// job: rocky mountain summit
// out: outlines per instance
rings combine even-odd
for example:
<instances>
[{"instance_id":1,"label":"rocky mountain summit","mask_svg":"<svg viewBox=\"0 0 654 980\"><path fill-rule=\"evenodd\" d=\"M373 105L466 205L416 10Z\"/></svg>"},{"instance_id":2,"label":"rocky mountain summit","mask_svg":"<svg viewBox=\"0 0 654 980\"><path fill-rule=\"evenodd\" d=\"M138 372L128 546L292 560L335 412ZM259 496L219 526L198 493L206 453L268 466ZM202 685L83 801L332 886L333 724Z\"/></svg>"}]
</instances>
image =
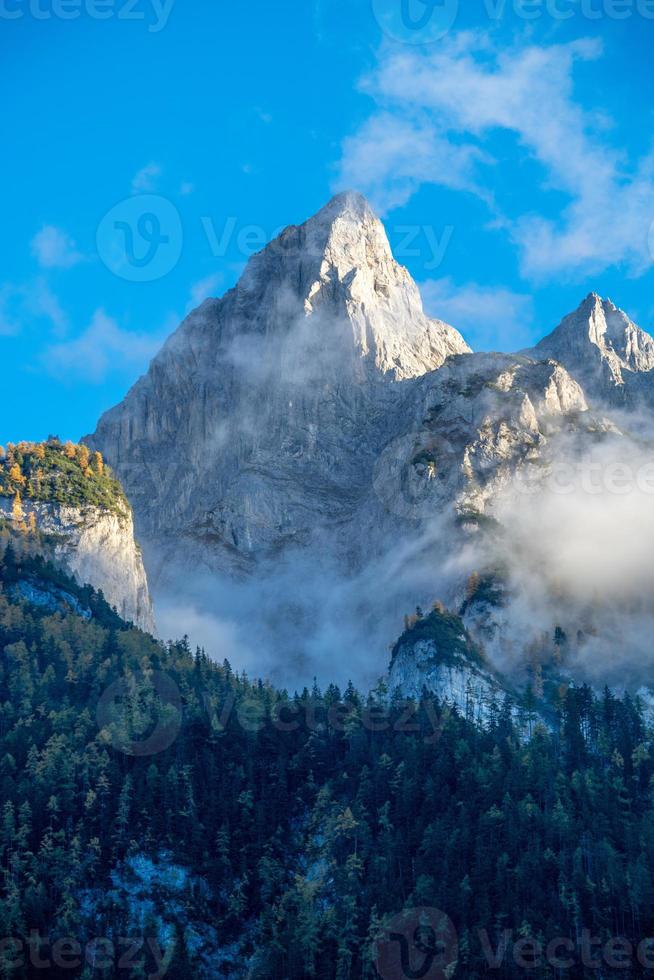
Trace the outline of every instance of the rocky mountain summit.
<instances>
[{"instance_id":1,"label":"rocky mountain summit","mask_svg":"<svg viewBox=\"0 0 654 980\"><path fill-rule=\"evenodd\" d=\"M549 336L543 339L530 354L535 357L547 356L563 364L582 385L591 398L614 405L632 407L639 399L651 405L654 389L654 338L641 329L609 299L604 300L595 293L591 293L574 312L567 316Z\"/></svg>"},{"instance_id":2,"label":"rocky mountain summit","mask_svg":"<svg viewBox=\"0 0 654 980\"><path fill-rule=\"evenodd\" d=\"M123 402L104 416L88 443L110 459L124 483L136 512L140 534L167 550L172 534L175 553L180 539L207 565L243 567L308 538L318 523L342 524L370 486L366 476L387 439L389 405L397 399L395 385L439 367L449 355L470 350L454 328L425 316L419 294L407 271L394 261L382 226L360 195L341 195L304 225L290 228L250 261L239 284L221 300L208 300L185 320Z\"/></svg>"},{"instance_id":3,"label":"rocky mountain summit","mask_svg":"<svg viewBox=\"0 0 654 980\"><path fill-rule=\"evenodd\" d=\"M534 350L520 354L474 354L454 327L425 315L415 282L394 259L383 227L361 195L341 194L303 225L289 228L250 261L239 283L221 299L209 299L186 318L121 404L106 413L86 443L112 463L132 503L149 575L162 606L208 619L210 637L230 635L234 658L250 642L260 663L316 670L330 653L360 675L364 664L377 677L380 665L369 654L393 639L403 612L440 594L455 605L466 577L487 557L485 526L501 524L515 486L527 479L529 494L538 493L573 444L580 459L610 443L634 449L631 434L609 417L612 406L647 401L650 372L654 367L654 341L609 302L592 295ZM481 636L485 625L468 618L465 625Z\"/></svg>"}]
</instances>

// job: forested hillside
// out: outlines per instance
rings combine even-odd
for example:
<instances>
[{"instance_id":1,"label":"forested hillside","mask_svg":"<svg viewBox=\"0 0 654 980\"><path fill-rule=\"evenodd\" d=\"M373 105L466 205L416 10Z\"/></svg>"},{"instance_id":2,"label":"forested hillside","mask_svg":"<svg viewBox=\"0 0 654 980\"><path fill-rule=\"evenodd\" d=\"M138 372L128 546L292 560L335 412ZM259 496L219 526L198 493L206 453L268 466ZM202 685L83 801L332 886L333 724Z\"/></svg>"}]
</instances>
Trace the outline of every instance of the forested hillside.
<instances>
[{"instance_id":1,"label":"forested hillside","mask_svg":"<svg viewBox=\"0 0 654 980\"><path fill-rule=\"evenodd\" d=\"M390 976L379 953L383 924L405 908L436 908L451 918L459 945L449 946L456 977L523 976L518 940L568 938L575 950L572 976L599 975L581 964L584 930L604 941L624 937L637 944L654 931L654 834L651 741L635 703L583 689L561 690L555 732L539 729L527 743L514 735L508 710L499 704L487 731L430 702L409 706L332 688L291 695L246 679L190 650L185 640L167 646L124 624L96 593L80 588L37 556L25 538L8 546L0 570L0 830L2 977L147 976L341 980ZM553 976L545 960L530 976ZM491 970L487 957L501 955L502 969ZM48 970L34 966L35 945Z\"/></svg>"}]
</instances>

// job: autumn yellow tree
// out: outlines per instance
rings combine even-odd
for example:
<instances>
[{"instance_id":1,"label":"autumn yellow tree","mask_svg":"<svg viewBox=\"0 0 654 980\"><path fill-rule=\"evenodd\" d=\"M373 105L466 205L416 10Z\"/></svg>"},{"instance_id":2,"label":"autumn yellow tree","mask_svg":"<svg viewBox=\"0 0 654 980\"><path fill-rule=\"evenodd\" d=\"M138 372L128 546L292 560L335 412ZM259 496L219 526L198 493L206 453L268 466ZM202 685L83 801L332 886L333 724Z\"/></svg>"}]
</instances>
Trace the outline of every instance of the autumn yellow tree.
<instances>
[{"instance_id":1,"label":"autumn yellow tree","mask_svg":"<svg viewBox=\"0 0 654 980\"><path fill-rule=\"evenodd\" d=\"M26 527L24 519L24 514L20 492L16 491L12 506L12 518L14 525L14 527L21 531L26 531Z\"/></svg>"},{"instance_id":2,"label":"autumn yellow tree","mask_svg":"<svg viewBox=\"0 0 654 980\"><path fill-rule=\"evenodd\" d=\"M466 590L467 599L469 600L473 599L479 589L480 577L476 571L473 571L468 579Z\"/></svg>"},{"instance_id":3,"label":"autumn yellow tree","mask_svg":"<svg viewBox=\"0 0 654 980\"><path fill-rule=\"evenodd\" d=\"M38 443L35 447L35 454L38 459L41 460L45 459L45 447L43 443Z\"/></svg>"},{"instance_id":4,"label":"autumn yellow tree","mask_svg":"<svg viewBox=\"0 0 654 980\"><path fill-rule=\"evenodd\" d=\"M64 452L67 458L74 459L76 455L76 447L72 441L68 440L64 446Z\"/></svg>"},{"instance_id":5,"label":"autumn yellow tree","mask_svg":"<svg viewBox=\"0 0 654 980\"><path fill-rule=\"evenodd\" d=\"M89 463L90 455L88 447L82 445L78 447L77 454L78 461L85 474L89 467Z\"/></svg>"},{"instance_id":6,"label":"autumn yellow tree","mask_svg":"<svg viewBox=\"0 0 654 980\"><path fill-rule=\"evenodd\" d=\"M20 467L16 462L10 467L9 476L10 480L17 485L22 486L25 484L26 480L21 471Z\"/></svg>"},{"instance_id":7,"label":"autumn yellow tree","mask_svg":"<svg viewBox=\"0 0 654 980\"><path fill-rule=\"evenodd\" d=\"M97 451L93 453L92 460L93 467L98 476L102 476L104 469L104 463L102 455L100 452Z\"/></svg>"}]
</instances>

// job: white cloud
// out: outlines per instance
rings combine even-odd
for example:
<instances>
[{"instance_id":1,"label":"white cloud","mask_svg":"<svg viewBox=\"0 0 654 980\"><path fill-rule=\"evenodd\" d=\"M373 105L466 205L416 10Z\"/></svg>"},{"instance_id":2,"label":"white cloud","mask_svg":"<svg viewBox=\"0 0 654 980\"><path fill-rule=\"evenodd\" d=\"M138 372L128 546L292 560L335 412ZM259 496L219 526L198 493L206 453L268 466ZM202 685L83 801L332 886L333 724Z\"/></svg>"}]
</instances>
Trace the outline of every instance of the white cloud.
<instances>
[{"instance_id":1,"label":"white cloud","mask_svg":"<svg viewBox=\"0 0 654 980\"><path fill-rule=\"evenodd\" d=\"M476 180L475 170L478 163L489 158L476 146L453 145L431 120L425 117L413 120L396 116L393 112L382 111L367 121L357 135L346 140L344 144L344 155L339 178L339 187L364 188L382 213L406 203L421 184L430 182L458 190L475 190L482 197L484 192Z\"/></svg>"},{"instance_id":2,"label":"white cloud","mask_svg":"<svg viewBox=\"0 0 654 980\"><path fill-rule=\"evenodd\" d=\"M654 619L654 568L651 557L654 534L654 512L648 474L652 474L652 453L647 442L617 435L605 438L586 448L571 434L550 437L550 454L554 465L551 477L542 461L535 465L531 477L523 470L521 479L507 485L494 501L492 515L501 521L504 531L493 540L493 561L505 569L509 588L509 603L502 613L504 635L515 641L505 651L514 656L545 635L551 637L557 624L573 639L580 628L587 636L567 666L585 672L594 682L626 684L651 672ZM510 671L512 662L501 664ZM527 486L537 492L524 493Z\"/></svg>"},{"instance_id":3,"label":"white cloud","mask_svg":"<svg viewBox=\"0 0 654 980\"><path fill-rule=\"evenodd\" d=\"M25 327L35 328L36 321L47 320L53 334L61 336L66 333L68 326L68 318L57 297L52 291L45 279L39 278L24 284L5 283L0 287L0 335L17 335Z\"/></svg>"},{"instance_id":4,"label":"white cloud","mask_svg":"<svg viewBox=\"0 0 654 980\"><path fill-rule=\"evenodd\" d=\"M426 311L432 316L445 320L460 330L474 350L519 350L527 346L532 339L533 311L533 301L531 296L513 292L509 289L481 286L475 283L457 284L449 277L421 283L421 291Z\"/></svg>"},{"instance_id":5,"label":"white cloud","mask_svg":"<svg viewBox=\"0 0 654 980\"><path fill-rule=\"evenodd\" d=\"M162 173L162 169L159 163L151 161L139 170L135 175L132 180L131 188L133 193L148 193L153 192L156 188L157 181Z\"/></svg>"},{"instance_id":6,"label":"white cloud","mask_svg":"<svg viewBox=\"0 0 654 980\"><path fill-rule=\"evenodd\" d=\"M214 295L217 287L222 279L221 273L214 273L209 275L193 284L190 290L190 296L186 308L187 313L201 304L206 299Z\"/></svg>"},{"instance_id":7,"label":"white cloud","mask_svg":"<svg viewBox=\"0 0 654 980\"><path fill-rule=\"evenodd\" d=\"M344 143L339 180L371 192L377 204L387 207L404 203L421 184L428 183L474 191L492 205L488 193L480 188L492 182L491 157L482 151L495 133L503 131L514 136L516 143L511 162L518 164L529 158L541 165L543 178L537 190L564 192L569 202L562 210L557 202L557 219L531 213L503 223L520 251L523 273L536 277L576 271L594 272L624 262L638 274L654 261L646 240L654 211L654 153L632 164L606 141L610 123L601 113L587 109L575 100L573 72L578 62L601 58L602 46L596 39L543 47L532 45L498 51L484 36L465 32L441 43L436 49L383 49L377 69L361 85L377 103L373 115ZM399 143L403 134L408 138L406 152Z\"/></svg>"},{"instance_id":8,"label":"white cloud","mask_svg":"<svg viewBox=\"0 0 654 980\"><path fill-rule=\"evenodd\" d=\"M44 318L50 322L54 333L61 336L67 332L69 323L68 318L58 299L44 279L39 279L24 289L25 306L31 315Z\"/></svg>"},{"instance_id":9,"label":"white cloud","mask_svg":"<svg viewBox=\"0 0 654 980\"><path fill-rule=\"evenodd\" d=\"M69 268L83 261L84 256L79 252L73 239L63 230L51 225L44 225L31 241L31 251L41 267L46 268Z\"/></svg>"},{"instance_id":10,"label":"white cloud","mask_svg":"<svg viewBox=\"0 0 654 980\"><path fill-rule=\"evenodd\" d=\"M161 337L130 332L123 329L101 309L95 312L89 325L81 335L74 339L49 346L42 354L42 365L55 378L82 380L91 383L101 383L110 373L121 372L133 373L145 369L149 361L161 344Z\"/></svg>"}]
</instances>

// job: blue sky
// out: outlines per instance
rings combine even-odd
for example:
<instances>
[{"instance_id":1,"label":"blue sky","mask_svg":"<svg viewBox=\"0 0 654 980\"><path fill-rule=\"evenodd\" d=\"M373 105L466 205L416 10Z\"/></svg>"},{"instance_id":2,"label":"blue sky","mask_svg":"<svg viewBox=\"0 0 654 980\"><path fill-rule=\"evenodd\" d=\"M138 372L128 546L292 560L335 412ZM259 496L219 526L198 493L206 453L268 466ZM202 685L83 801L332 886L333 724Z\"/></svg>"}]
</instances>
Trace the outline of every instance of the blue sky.
<instances>
[{"instance_id":1,"label":"blue sky","mask_svg":"<svg viewBox=\"0 0 654 980\"><path fill-rule=\"evenodd\" d=\"M255 0L237 4L204 0L0 0L3 153L0 162L3 195L0 280L0 335L4 388L0 442L57 434L74 439L93 429L100 413L124 396L162 340L197 301L231 287L249 255L284 225L308 218L337 190L353 186L367 194L382 213L397 255L422 285L428 311L457 325L476 349L517 349L547 332L592 289L609 296L645 328L654 328L653 256L654 188L654 1L638 0L427 0ZM125 259L130 240L136 264Z\"/></svg>"}]
</instances>

